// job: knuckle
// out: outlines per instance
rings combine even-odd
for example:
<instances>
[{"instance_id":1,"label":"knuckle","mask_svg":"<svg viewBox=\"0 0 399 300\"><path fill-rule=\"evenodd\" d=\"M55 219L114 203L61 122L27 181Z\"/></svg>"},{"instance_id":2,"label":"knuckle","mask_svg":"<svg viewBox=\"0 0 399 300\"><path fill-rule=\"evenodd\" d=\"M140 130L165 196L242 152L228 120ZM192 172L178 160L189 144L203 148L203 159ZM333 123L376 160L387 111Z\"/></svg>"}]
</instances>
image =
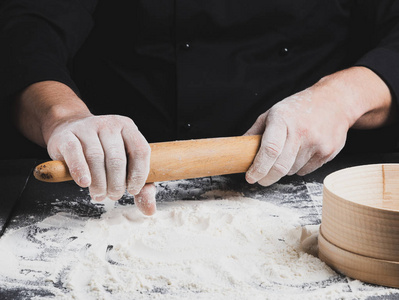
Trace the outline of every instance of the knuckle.
<instances>
[{"instance_id":1,"label":"knuckle","mask_svg":"<svg viewBox=\"0 0 399 300\"><path fill-rule=\"evenodd\" d=\"M111 117L113 117L113 123L118 124L123 128L120 129L125 130L123 129L128 130L135 132L138 131L138 127L137 126L131 118L124 116L118 115L116 116L116 115Z\"/></svg>"},{"instance_id":2,"label":"knuckle","mask_svg":"<svg viewBox=\"0 0 399 300\"><path fill-rule=\"evenodd\" d=\"M282 124L286 124L285 123L287 117L285 116L289 115L289 113L287 105L281 102L279 102L270 109L268 119L269 122L274 121L272 122L277 122Z\"/></svg>"},{"instance_id":3,"label":"knuckle","mask_svg":"<svg viewBox=\"0 0 399 300\"><path fill-rule=\"evenodd\" d=\"M275 143L273 142L269 142L263 147L262 148L261 153L269 158L274 159L278 157L281 151L280 147Z\"/></svg>"},{"instance_id":4,"label":"knuckle","mask_svg":"<svg viewBox=\"0 0 399 300\"><path fill-rule=\"evenodd\" d=\"M60 146L60 149L66 152L74 152L78 150L79 148L79 143L75 140L68 140Z\"/></svg>"},{"instance_id":5,"label":"knuckle","mask_svg":"<svg viewBox=\"0 0 399 300\"><path fill-rule=\"evenodd\" d=\"M104 159L104 154L102 150L97 148L95 149L88 149L86 152L86 159L90 162L96 162L103 161Z\"/></svg>"},{"instance_id":6,"label":"knuckle","mask_svg":"<svg viewBox=\"0 0 399 300\"><path fill-rule=\"evenodd\" d=\"M124 155L116 155L109 157L107 160L107 167L109 167L113 169L117 169L124 168L126 165L126 159Z\"/></svg>"},{"instance_id":7,"label":"knuckle","mask_svg":"<svg viewBox=\"0 0 399 300\"><path fill-rule=\"evenodd\" d=\"M126 126L128 126L137 130L138 130L138 128L136 124L135 124L131 118L124 116L122 116L122 120Z\"/></svg>"},{"instance_id":8,"label":"knuckle","mask_svg":"<svg viewBox=\"0 0 399 300\"><path fill-rule=\"evenodd\" d=\"M335 151L335 149L332 145L328 144L323 144L318 148L317 155L317 156L323 159L326 158L330 157Z\"/></svg>"},{"instance_id":9,"label":"knuckle","mask_svg":"<svg viewBox=\"0 0 399 300\"><path fill-rule=\"evenodd\" d=\"M306 138L311 135L308 128L304 126L304 127L301 126L295 129L296 136L300 139L305 138Z\"/></svg>"},{"instance_id":10,"label":"knuckle","mask_svg":"<svg viewBox=\"0 0 399 300\"><path fill-rule=\"evenodd\" d=\"M276 162L272 168L275 173L283 176L288 174L290 170L289 166L288 168L285 164L283 164Z\"/></svg>"},{"instance_id":11,"label":"knuckle","mask_svg":"<svg viewBox=\"0 0 399 300\"><path fill-rule=\"evenodd\" d=\"M140 158L144 159L150 156L151 152L151 149L148 143L140 143L136 144L132 154L134 158Z\"/></svg>"},{"instance_id":12,"label":"knuckle","mask_svg":"<svg viewBox=\"0 0 399 300\"><path fill-rule=\"evenodd\" d=\"M125 150L122 145L116 144L112 144L105 148L105 157L109 159L110 160L124 160L126 159Z\"/></svg>"}]
</instances>

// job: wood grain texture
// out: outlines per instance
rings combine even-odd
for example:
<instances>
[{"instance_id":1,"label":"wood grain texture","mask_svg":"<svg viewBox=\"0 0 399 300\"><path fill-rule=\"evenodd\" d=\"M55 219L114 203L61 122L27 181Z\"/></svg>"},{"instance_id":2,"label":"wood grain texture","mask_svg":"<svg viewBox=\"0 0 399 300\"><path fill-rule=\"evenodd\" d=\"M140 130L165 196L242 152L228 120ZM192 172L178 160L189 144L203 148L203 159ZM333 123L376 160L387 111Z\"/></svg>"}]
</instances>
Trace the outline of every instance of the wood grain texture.
<instances>
[{"instance_id":1,"label":"wood grain texture","mask_svg":"<svg viewBox=\"0 0 399 300\"><path fill-rule=\"evenodd\" d=\"M324 181L322 218L323 234L328 241L342 249L361 255L384 260L399 261L399 164L377 164L349 168L335 172L326 177Z\"/></svg>"},{"instance_id":2,"label":"wood grain texture","mask_svg":"<svg viewBox=\"0 0 399 300\"><path fill-rule=\"evenodd\" d=\"M246 172L250 166L259 148L261 139L260 135L246 136L206 139L155 143L150 144L151 152L150 170L147 182L155 182L204 177L209 176L222 175ZM39 180L47 182L59 182L72 180L67 167L64 162L56 161L50 161L37 166L34 172L34 176Z\"/></svg>"},{"instance_id":3,"label":"wood grain texture","mask_svg":"<svg viewBox=\"0 0 399 300\"><path fill-rule=\"evenodd\" d=\"M61 161L49 161L36 166L36 167L33 172L35 178L41 181L48 182L60 182L72 180L72 178L69 172L69 170L65 162Z\"/></svg>"},{"instance_id":4,"label":"wood grain texture","mask_svg":"<svg viewBox=\"0 0 399 300\"><path fill-rule=\"evenodd\" d=\"M324 228L322 224L318 238L319 254L319 258L334 269L340 273L355 279L374 284L399 288L399 262L383 260L360 255L340 248L329 242L324 236Z\"/></svg>"}]
</instances>

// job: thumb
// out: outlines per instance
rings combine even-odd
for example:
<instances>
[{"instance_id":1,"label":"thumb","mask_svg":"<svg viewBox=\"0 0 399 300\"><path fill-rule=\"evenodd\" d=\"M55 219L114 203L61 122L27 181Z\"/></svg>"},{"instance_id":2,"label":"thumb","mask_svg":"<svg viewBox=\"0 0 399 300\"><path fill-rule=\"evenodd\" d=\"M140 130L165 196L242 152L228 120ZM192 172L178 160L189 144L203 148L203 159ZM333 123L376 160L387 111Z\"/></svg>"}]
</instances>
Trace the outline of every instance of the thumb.
<instances>
[{"instance_id":1,"label":"thumb","mask_svg":"<svg viewBox=\"0 0 399 300\"><path fill-rule=\"evenodd\" d=\"M155 198L156 190L154 182L149 184L145 184L144 186L138 194L134 196L134 200L135 204L140 211L145 215L149 216L155 214L156 210L156 202Z\"/></svg>"}]
</instances>

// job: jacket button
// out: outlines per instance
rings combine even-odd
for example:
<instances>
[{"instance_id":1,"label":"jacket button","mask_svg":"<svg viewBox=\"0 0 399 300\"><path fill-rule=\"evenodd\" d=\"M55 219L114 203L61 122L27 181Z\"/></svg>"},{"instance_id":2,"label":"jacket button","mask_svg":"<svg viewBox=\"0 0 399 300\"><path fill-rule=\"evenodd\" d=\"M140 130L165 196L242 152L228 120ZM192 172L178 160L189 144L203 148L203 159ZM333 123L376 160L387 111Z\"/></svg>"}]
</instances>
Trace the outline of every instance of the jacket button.
<instances>
[{"instance_id":1,"label":"jacket button","mask_svg":"<svg viewBox=\"0 0 399 300\"><path fill-rule=\"evenodd\" d=\"M191 44L187 42L186 43L182 43L179 48L183 50L189 50L191 48Z\"/></svg>"},{"instance_id":2,"label":"jacket button","mask_svg":"<svg viewBox=\"0 0 399 300\"><path fill-rule=\"evenodd\" d=\"M190 131L192 127L191 123L184 123L186 124L182 124L181 129L182 127L183 132L188 132Z\"/></svg>"},{"instance_id":3,"label":"jacket button","mask_svg":"<svg viewBox=\"0 0 399 300\"><path fill-rule=\"evenodd\" d=\"M288 55L289 51L290 50L286 47L282 47L281 49L280 47L279 54L279 55L283 57Z\"/></svg>"}]
</instances>

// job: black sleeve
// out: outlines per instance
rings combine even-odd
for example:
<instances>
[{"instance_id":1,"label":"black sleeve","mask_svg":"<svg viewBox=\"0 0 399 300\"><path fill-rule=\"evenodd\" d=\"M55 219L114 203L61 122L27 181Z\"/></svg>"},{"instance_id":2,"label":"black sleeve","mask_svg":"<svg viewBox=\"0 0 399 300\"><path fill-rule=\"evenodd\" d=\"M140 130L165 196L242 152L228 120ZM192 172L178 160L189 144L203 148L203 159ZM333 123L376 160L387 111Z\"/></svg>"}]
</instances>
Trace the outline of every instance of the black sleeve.
<instances>
[{"instance_id":1,"label":"black sleeve","mask_svg":"<svg viewBox=\"0 0 399 300\"><path fill-rule=\"evenodd\" d=\"M393 98L399 102L399 0L358 0L358 9L362 11L367 28L370 41L371 49L357 61L356 65L366 67L372 70L383 79L390 89Z\"/></svg>"},{"instance_id":2,"label":"black sleeve","mask_svg":"<svg viewBox=\"0 0 399 300\"><path fill-rule=\"evenodd\" d=\"M73 57L88 35L93 25L92 14L96 5L96 0L11 0L2 2L0 9L0 99L5 99L33 83L46 80L55 80L66 84L76 91L78 91L69 74L68 67Z\"/></svg>"}]
</instances>

